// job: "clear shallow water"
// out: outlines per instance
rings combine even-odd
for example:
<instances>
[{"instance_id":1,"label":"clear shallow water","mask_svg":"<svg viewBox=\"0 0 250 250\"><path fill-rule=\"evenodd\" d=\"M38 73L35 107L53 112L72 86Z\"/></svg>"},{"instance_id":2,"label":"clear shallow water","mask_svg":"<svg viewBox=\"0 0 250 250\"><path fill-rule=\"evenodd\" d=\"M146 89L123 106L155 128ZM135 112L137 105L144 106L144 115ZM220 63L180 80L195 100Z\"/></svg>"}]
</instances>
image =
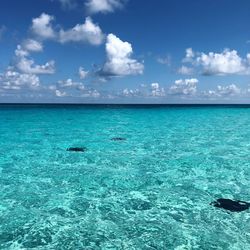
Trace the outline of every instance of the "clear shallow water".
<instances>
[{"instance_id":1,"label":"clear shallow water","mask_svg":"<svg viewBox=\"0 0 250 250\"><path fill-rule=\"evenodd\" d=\"M244 108L210 107L194 108L178 108L160 107L156 108L130 107L87 107L0 106L0 249L147 249L174 249L178 250L195 249L250 249L250 211L239 213L229 213L208 205L214 200L221 197L250 201L250 109ZM66 152L67 147L82 147L89 149L83 153ZM125 137L127 141L111 141L111 137Z\"/></svg>"}]
</instances>

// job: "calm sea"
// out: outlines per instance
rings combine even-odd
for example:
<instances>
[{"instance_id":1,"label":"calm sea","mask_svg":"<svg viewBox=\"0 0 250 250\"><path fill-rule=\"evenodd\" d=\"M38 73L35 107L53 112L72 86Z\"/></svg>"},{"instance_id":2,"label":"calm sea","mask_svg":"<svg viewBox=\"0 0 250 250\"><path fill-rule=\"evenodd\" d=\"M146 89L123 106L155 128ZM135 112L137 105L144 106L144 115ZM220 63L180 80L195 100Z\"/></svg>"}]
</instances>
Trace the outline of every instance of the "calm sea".
<instances>
[{"instance_id":1,"label":"calm sea","mask_svg":"<svg viewBox=\"0 0 250 250\"><path fill-rule=\"evenodd\" d=\"M210 206L211 202L222 197L250 201L250 110L249 106L141 106L41 105L0 105L0 249L85 249L89 250L110 249L144 250L163 249L185 250L190 249L236 249L250 249L250 211L233 213ZM86 152L71 152L66 150L71 147L86 147ZM125 140L111 140L118 137Z\"/></svg>"}]
</instances>

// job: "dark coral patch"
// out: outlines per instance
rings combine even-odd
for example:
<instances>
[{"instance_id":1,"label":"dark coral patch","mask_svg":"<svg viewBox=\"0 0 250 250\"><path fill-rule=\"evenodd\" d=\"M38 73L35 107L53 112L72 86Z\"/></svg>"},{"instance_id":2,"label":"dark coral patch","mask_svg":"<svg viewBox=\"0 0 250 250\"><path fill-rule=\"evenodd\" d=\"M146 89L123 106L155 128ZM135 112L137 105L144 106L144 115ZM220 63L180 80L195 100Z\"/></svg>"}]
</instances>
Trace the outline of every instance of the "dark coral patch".
<instances>
[{"instance_id":1,"label":"dark coral patch","mask_svg":"<svg viewBox=\"0 0 250 250\"><path fill-rule=\"evenodd\" d=\"M76 152L84 152L88 149L84 147L71 147L67 149L67 151Z\"/></svg>"},{"instance_id":2,"label":"dark coral patch","mask_svg":"<svg viewBox=\"0 0 250 250\"><path fill-rule=\"evenodd\" d=\"M110 139L113 141L125 141L126 139L127 138L119 137L115 137Z\"/></svg>"},{"instance_id":3,"label":"dark coral patch","mask_svg":"<svg viewBox=\"0 0 250 250\"><path fill-rule=\"evenodd\" d=\"M250 203L242 201L236 201L228 199L221 198L211 203L213 206L218 208L222 208L229 211L234 212L241 212L246 210L250 208Z\"/></svg>"}]
</instances>

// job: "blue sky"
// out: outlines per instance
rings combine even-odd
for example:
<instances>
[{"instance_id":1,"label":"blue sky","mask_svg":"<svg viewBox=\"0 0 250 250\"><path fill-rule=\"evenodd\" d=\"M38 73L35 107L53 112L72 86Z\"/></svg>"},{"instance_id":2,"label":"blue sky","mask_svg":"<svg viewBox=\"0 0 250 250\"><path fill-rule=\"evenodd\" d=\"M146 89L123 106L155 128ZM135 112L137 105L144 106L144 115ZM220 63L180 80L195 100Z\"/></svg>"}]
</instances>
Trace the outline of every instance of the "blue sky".
<instances>
[{"instance_id":1,"label":"blue sky","mask_svg":"<svg viewBox=\"0 0 250 250\"><path fill-rule=\"evenodd\" d=\"M0 14L0 102L56 102L99 103L249 103L250 97L250 4L249 0L107 0L1 0Z\"/></svg>"}]
</instances>

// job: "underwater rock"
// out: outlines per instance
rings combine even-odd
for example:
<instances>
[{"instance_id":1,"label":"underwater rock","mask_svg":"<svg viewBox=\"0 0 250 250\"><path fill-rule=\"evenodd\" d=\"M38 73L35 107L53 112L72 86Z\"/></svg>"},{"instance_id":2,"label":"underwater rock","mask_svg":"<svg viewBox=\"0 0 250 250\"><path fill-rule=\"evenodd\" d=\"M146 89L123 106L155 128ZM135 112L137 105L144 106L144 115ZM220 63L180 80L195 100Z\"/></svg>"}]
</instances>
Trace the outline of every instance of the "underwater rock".
<instances>
[{"instance_id":1,"label":"underwater rock","mask_svg":"<svg viewBox=\"0 0 250 250\"><path fill-rule=\"evenodd\" d=\"M235 201L228 199L221 198L211 203L214 207L222 208L226 210L228 210L232 212L241 212L250 208L250 203L242 201Z\"/></svg>"},{"instance_id":2,"label":"underwater rock","mask_svg":"<svg viewBox=\"0 0 250 250\"><path fill-rule=\"evenodd\" d=\"M127 139L125 138L119 137L115 137L110 139L113 141L125 141Z\"/></svg>"},{"instance_id":3,"label":"underwater rock","mask_svg":"<svg viewBox=\"0 0 250 250\"><path fill-rule=\"evenodd\" d=\"M87 149L84 147L71 147L67 149L67 151L76 152L85 152Z\"/></svg>"}]
</instances>

